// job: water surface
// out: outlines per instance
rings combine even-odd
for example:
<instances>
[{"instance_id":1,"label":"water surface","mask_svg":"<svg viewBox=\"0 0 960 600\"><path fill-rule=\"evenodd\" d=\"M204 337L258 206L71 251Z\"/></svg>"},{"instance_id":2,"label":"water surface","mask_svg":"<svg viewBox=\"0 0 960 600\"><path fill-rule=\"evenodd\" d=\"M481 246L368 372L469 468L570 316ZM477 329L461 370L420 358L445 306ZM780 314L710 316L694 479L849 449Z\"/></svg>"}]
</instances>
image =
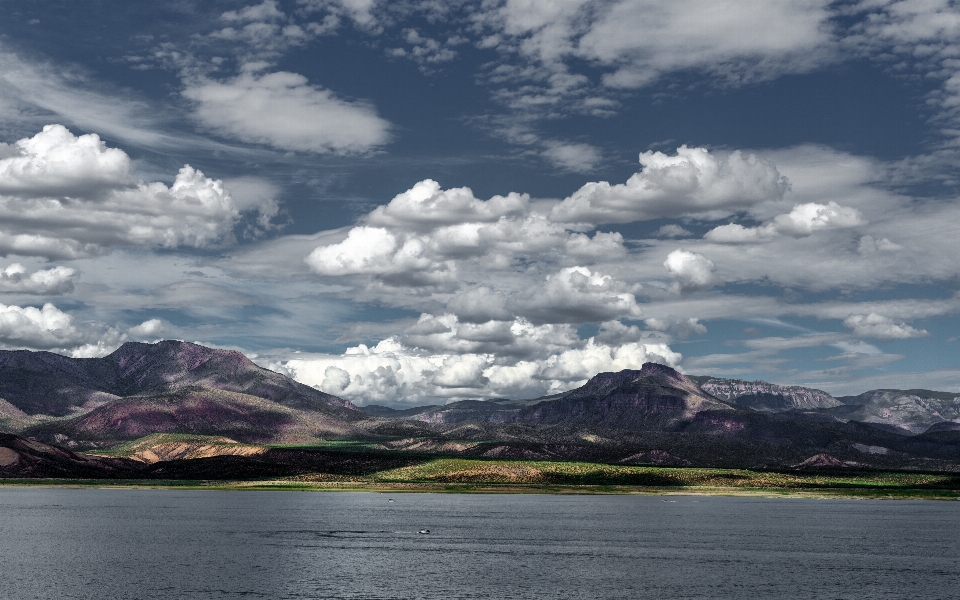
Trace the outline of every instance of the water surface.
<instances>
[{"instance_id":1,"label":"water surface","mask_svg":"<svg viewBox=\"0 0 960 600\"><path fill-rule=\"evenodd\" d=\"M0 598L36 599L307 598L329 599L446 598L672 598L789 599L960 598L960 502L674 497L328 493L0 488Z\"/></svg>"}]
</instances>

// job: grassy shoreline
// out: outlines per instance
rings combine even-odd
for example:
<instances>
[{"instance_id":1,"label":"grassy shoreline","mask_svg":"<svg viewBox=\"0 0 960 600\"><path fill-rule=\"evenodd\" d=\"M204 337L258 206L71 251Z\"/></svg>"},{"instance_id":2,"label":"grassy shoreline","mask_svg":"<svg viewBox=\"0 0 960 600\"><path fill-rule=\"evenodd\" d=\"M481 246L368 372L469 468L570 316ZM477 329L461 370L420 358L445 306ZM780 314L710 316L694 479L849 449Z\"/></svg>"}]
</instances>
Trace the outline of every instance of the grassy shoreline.
<instances>
[{"instance_id":1,"label":"grassy shoreline","mask_svg":"<svg viewBox=\"0 0 960 600\"><path fill-rule=\"evenodd\" d=\"M284 491L357 491L403 493L465 493L695 495L755 497L960 500L960 475L952 473L846 471L840 470L806 472L760 471L741 469L635 466L574 462L434 458L418 464L366 473L311 473L303 475L242 480L187 479L183 480L143 479L0 479L0 487L26 487L39 486L71 488Z\"/></svg>"},{"instance_id":2,"label":"grassy shoreline","mask_svg":"<svg viewBox=\"0 0 960 600\"><path fill-rule=\"evenodd\" d=\"M280 480L246 481L80 480L33 479L29 480L0 480L0 488L121 489L204 491L257 491L324 492L414 493L499 494L590 495L685 496L716 496L739 497L873 500L930 500L953 501L960 500L960 491L952 490L810 488L805 489L712 487L700 486L661 488L656 487L587 485L575 486L519 484L484 484L456 485L432 483L319 482L308 483Z\"/></svg>"}]
</instances>

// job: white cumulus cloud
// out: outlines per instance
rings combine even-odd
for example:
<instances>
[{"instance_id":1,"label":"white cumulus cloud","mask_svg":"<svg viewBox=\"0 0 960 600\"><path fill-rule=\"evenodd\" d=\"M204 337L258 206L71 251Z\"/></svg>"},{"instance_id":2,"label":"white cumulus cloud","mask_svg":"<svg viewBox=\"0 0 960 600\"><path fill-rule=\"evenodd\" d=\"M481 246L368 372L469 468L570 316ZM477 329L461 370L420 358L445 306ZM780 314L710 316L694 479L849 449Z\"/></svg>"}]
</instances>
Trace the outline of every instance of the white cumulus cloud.
<instances>
[{"instance_id":1,"label":"white cumulus cloud","mask_svg":"<svg viewBox=\"0 0 960 600\"><path fill-rule=\"evenodd\" d=\"M0 292L9 292L42 295L59 295L72 292L74 288L74 283L77 273L76 269L60 266L36 271L29 273L21 263L12 263L0 272Z\"/></svg>"},{"instance_id":2,"label":"white cumulus cloud","mask_svg":"<svg viewBox=\"0 0 960 600\"><path fill-rule=\"evenodd\" d=\"M706 289L713 286L715 282L715 264L707 257L699 253L687 251L682 248L670 252L663 265L670 277L674 279L675 289L680 292L686 292Z\"/></svg>"},{"instance_id":3,"label":"white cumulus cloud","mask_svg":"<svg viewBox=\"0 0 960 600\"><path fill-rule=\"evenodd\" d=\"M384 402L398 404L422 404L481 397L531 397L564 391L578 386L599 372L641 368L645 361L676 365L682 357L664 344L644 344L633 342L617 345L598 343L593 338L577 342L576 346L557 350L545 356L504 362L492 354L471 352L460 353L429 351L405 344L397 338L389 338L372 347L361 345L347 349L343 354L294 355L291 359L277 361L277 367L286 369L299 381L361 404Z\"/></svg>"},{"instance_id":4,"label":"white cumulus cloud","mask_svg":"<svg viewBox=\"0 0 960 600\"><path fill-rule=\"evenodd\" d=\"M60 310L52 304L46 303L41 308L0 304L0 346L8 348L26 348L36 350L49 350L78 357L101 356L112 351L124 341L125 336L114 329L103 329L81 328L76 325L72 316Z\"/></svg>"},{"instance_id":5,"label":"white cumulus cloud","mask_svg":"<svg viewBox=\"0 0 960 600\"><path fill-rule=\"evenodd\" d=\"M10 156L0 159L0 195L35 196L76 196L99 195L108 190L132 186L129 157L121 150L107 147L96 134L75 136L61 125L47 125L35 137L18 140Z\"/></svg>"},{"instance_id":6,"label":"white cumulus cloud","mask_svg":"<svg viewBox=\"0 0 960 600\"><path fill-rule=\"evenodd\" d=\"M574 323L606 321L623 317L639 317L641 310L628 286L610 276L595 272L585 267L577 266L563 269L547 277L544 283L531 288L511 301L514 312L533 321L554 323L563 322Z\"/></svg>"},{"instance_id":7,"label":"white cumulus cloud","mask_svg":"<svg viewBox=\"0 0 960 600\"><path fill-rule=\"evenodd\" d=\"M793 237L806 237L819 230L848 228L863 224L860 211L851 207L841 206L831 200L828 204L809 203L796 205L790 213L778 215L772 222L758 227L746 227L735 223L719 226L707 232L704 236L706 240L723 243L745 243L769 240L781 235Z\"/></svg>"},{"instance_id":8,"label":"white cumulus cloud","mask_svg":"<svg viewBox=\"0 0 960 600\"><path fill-rule=\"evenodd\" d=\"M862 314L848 316L844 321L844 325L851 329L856 337L872 338L886 340L916 338L929 336L928 331L916 329L902 322L898 323L887 317L876 313Z\"/></svg>"},{"instance_id":9,"label":"white cumulus cloud","mask_svg":"<svg viewBox=\"0 0 960 600\"><path fill-rule=\"evenodd\" d=\"M212 179L188 165L181 168L172 184L135 182L128 177L129 158L120 150L108 149L93 135L75 136L61 126L50 126L32 138L18 141L16 154L0 162L0 255L40 256L50 259L70 259L98 253L111 246L172 247L182 246L205 247L228 239L240 213L221 181Z\"/></svg>"},{"instance_id":10,"label":"white cumulus cloud","mask_svg":"<svg viewBox=\"0 0 960 600\"><path fill-rule=\"evenodd\" d=\"M145 321L136 326L129 328L127 331L130 335L139 338L154 337L163 331L163 324L160 319L154 318Z\"/></svg>"},{"instance_id":11,"label":"white cumulus cloud","mask_svg":"<svg viewBox=\"0 0 960 600\"><path fill-rule=\"evenodd\" d=\"M469 222L492 222L503 216L522 214L528 210L529 197L524 194L511 193L506 196L496 196L486 201L477 199L469 188L455 188L443 190L438 182L429 179L418 182L410 189L396 196L387 204L374 209L366 219L371 225L413 228L418 229Z\"/></svg>"},{"instance_id":12,"label":"white cumulus cloud","mask_svg":"<svg viewBox=\"0 0 960 600\"><path fill-rule=\"evenodd\" d=\"M739 151L726 154L711 153L706 149L681 146L674 157L660 152L645 152L640 155L641 170L622 184L613 185L607 182L590 182L551 209L550 218L559 222L622 223L649 219L741 209L760 202L781 199L788 188L788 183L773 164L752 154L745 156Z\"/></svg>"}]
</instances>

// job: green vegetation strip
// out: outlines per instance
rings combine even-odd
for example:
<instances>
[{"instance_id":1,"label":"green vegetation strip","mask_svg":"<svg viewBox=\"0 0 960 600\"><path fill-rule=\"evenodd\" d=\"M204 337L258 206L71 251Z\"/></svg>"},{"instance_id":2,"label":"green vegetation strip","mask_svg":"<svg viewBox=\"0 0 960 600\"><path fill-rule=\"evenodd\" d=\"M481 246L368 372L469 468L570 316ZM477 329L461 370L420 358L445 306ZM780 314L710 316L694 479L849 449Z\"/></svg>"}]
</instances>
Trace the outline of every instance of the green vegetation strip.
<instances>
[{"instance_id":1,"label":"green vegetation strip","mask_svg":"<svg viewBox=\"0 0 960 600\"><path fill-rule=\"evenodd\" d=\"M154 488L258 490L349 490L431 492L653 494L705 494L716 495L925 499L960 499L960 474L896 472L771 472L736 469L647 467L573 462L436 458L416 465L382 471L367 475L335 475L320 473L268 480L244 481L90 480L0 480L3 485L41 485Z\"/></svg>"},{"instance_id":2,"label":"green vegetation strip","mask_svg":"<svg viewBox=\"0 0 960 600\"><path fill-rule=\"evenodd\" d=\"M439 458L417 465L375 473L370 479L376 482L466 483L588 485L613 485L667 487L715 487L805 489L813 488L852 489L874 488L895 489L932 489L960 491L960 475L899 472L814 473L792 472L769 472L732 469L625 466L578 462L524 461L494 461L448 458Z\"/></svg>"}]
</instances>

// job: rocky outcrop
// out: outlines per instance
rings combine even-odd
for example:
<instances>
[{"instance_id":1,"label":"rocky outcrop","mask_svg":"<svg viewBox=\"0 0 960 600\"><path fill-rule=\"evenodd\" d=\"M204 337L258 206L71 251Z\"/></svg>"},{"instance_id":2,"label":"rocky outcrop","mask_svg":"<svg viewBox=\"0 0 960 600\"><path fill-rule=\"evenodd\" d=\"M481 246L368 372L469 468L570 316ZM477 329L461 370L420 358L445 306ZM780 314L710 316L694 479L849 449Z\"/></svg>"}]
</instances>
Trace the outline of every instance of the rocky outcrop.
<instances>
[{"instance_id":1,"label":"rocky outcrop","mask_svg":"<svg viewBox=\"0 0 960 600\"><path fill-rule=\"evenodd\" d=\"M798 386L783 386L761 381L750 381L704 377L694 377L693 380L697 382L702 390L717 398L757 410L769 412L778 412L790 410L808 410L840 406L842 403L827 393L820 390Z\"/></svg>"},{"instance_id":2,"label":"rocky outcrop","mask_svg":"<svg viewBox=\"0 0 960 600\"><path fill-rule=\"evenodd\" d=\"M900 428L913 433L922 433L934 425L946 422L960 422L960 394L925 390L903 390L882 389L866 392L857 396L843 397L844 405L823 412L842 419L873 423Z\"/></svg>"},{"instance_id":3,"label":"rocky outcrop","mask_svg":"<svg viewBox=\"0 0 960 600\"><path fill-rule=\"evenodd\" d=\"M826 453L822 453L810 457L794 466L796 468L805 469L828 468L837 468L851 466L848 462L842 461Z\"/></svg>"}]
</instances>

